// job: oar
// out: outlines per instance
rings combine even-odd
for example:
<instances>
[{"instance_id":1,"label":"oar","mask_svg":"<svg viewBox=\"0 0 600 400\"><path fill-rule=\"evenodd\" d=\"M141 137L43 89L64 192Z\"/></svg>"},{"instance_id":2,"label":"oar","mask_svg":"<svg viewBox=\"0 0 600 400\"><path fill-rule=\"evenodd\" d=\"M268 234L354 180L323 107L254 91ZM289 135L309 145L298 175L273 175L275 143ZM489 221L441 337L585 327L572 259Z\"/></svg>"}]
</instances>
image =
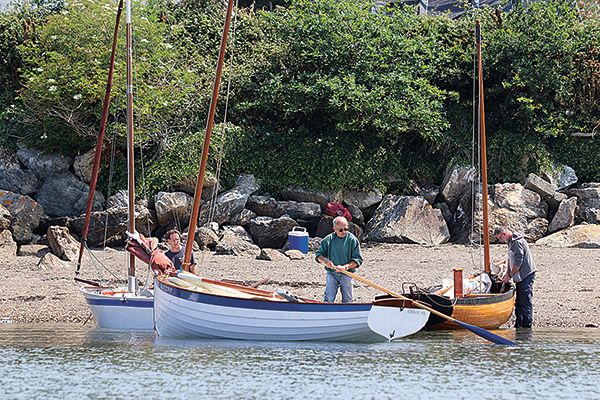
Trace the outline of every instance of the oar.
<instances>
[{"instance_id":1,"label":"oar","mask_svg":"<svg viewBox=\"0 0 600 400\"><path fill-rule=\"evenodd\" d=\"M412 303L420 308L428 311L433 314L455 323L483 338L495 344L510 345L517 345L517 343L481 328L459 321L419 302L416 301ZM341 272L359 281L400 299L411 300L402 295L395 293L376 284L368 280L348 271L342 270Z\"/></svg>"}]
</instances>

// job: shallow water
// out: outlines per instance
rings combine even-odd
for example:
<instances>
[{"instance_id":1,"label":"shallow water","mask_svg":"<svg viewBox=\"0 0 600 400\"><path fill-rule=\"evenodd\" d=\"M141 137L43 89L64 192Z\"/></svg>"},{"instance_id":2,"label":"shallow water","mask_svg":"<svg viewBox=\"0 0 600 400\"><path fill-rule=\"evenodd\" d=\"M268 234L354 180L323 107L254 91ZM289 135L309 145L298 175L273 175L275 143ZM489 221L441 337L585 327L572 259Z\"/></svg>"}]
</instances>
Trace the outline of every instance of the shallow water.
<instances>
[{"instance_id":1,"label":"shallow water","mask_svg":"<svg viewBox=\"0 0 600 400\"><path fill-rule=\"evenodd\" d=\"M158 338L152 333L116 332L70 324L0 324L0 399L159 399L235 398L250 399L332 399L336 398L373 399L417 398L422 399L600 399L600 329L536 329L526 332L505 331L500 333L521 344L517 346L491 345L469 332L424 332L397 342L378 344L253 342L221 340L183 340Z\"/></svg>"}]
</instances>

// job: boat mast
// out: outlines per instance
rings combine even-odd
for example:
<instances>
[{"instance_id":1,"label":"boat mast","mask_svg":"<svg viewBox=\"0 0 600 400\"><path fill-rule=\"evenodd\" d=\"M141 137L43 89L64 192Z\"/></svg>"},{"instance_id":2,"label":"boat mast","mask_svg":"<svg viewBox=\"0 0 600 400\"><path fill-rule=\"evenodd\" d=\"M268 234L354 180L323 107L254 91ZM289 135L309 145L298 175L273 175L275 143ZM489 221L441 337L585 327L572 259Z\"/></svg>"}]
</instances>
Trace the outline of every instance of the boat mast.
<instances>
[{"instance_id":1,"label":"boat mast","mask_svg":"<svg viewBox=\"0 0 600 400\"><path fill-rule=\"evenodd\" d=\"M476 22L476 39L477 55L478 77L478 83L479 91L478 98L479 102L478 113L479 118L478 122L480 134L482 177L482 192L483 214L483 228L484 250L484 271L490 273L490 248L489 225L488 196L487 167L485 128L484 103L483 88L482 63L481 52L481 29L479 19Z\"/></svg>"},{"instance_id":2,"label":"boat mast","mask_svg":"<svg viewBox=\"0 0 600 400\"><path fill-rule=\"evenodd\" d=\"M185 249L183 265L184 270L189 271L192 250L194 238L199 212L200 203L208 155L210 140L214 118L218 93L224 60L227 40L231 18L233 7L233 0L229 0L227 10L223 31L215 77L213 87L207 122L200 167L197 180L191 217L188 229L188 235Z\"/></svg>"},{"instance_id":3,"label":"boat mast","mask_svg":"<svg viewBox=\"0 0 600 400\"><path fill-rule=\"evenodd\" d=\"M132 53L131 0L127 0L126 7L126 57L127 69L126 88L127 108L126 112L127 116L127 150L128 172L128 230L131 234L135 232L135 217L134 213L135 193L134 175L133 152L134 147L133 138L133 93L132 70ZM128 292L135 293L137 289L135 274L135 256L131 253L129 256L128 281Z\"/></svg>"},{"instance_id":4,"label":"boat mast","mask_svg":"<svg viewBox=\"0 0 600 400\"><path fill-rule=\"evenodd\" d=\"M97 181L100 160L102 151L102 147L107 119L112 86L118 32L123 6L123 0L120 0L117 12L109 70L102 112L101 123L96 146L92 173L90 182L86 212L81 238L81 242L76 271L78 275L81 265L83 252L85 247L93 203Z\"/></svg>"}]
</instances>

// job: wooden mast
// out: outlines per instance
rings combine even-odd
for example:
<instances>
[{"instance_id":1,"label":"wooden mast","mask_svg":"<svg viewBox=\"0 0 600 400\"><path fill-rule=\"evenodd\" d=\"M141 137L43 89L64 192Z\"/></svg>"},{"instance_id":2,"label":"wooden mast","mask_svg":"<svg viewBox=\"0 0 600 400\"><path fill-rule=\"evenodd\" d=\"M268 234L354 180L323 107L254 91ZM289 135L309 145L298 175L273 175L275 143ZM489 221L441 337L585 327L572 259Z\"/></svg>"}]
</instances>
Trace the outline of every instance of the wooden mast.
<instances>
[{"instance_id":1,"label":"wooden mast","mask_svg":"<svg viewBox=\"0 0 600 400\"><path fill-rule=\"evenodd\" d=\"M134 213L135 195L133 152L134 148L133 137L133 94L132 63L131 10L131 0L127 0L126 15L126 57L127 69L126 90L127 108L126 112L127 118L127 151L128 173L128 230L131 234L135 232L135 217ZM136 292L137 288L135 276L135 256L131 253L129 256L128 281L128 291L132 293Z\"/></svg>"},{"instance_id":2,"label":"wooden mast","mask_svg":"<svg viewBox=\"0 0 600 400\"><path fill-rule=\"evenodd\" d=\"M81 242L76 271L78 275L81 265L83 252L85 247L95 192L97 181L100 160L102 151L102 147L107 119L110 100L114 70L114 65L116 50L118 32L123 6L123 0L120 0L117 12L109 70L102 112L101 123L96 146L92 173L90 182L86 212L81 238Z\"/></svg>"},{"instance_id":3,"label":"wooden mast","mask_svg":"<svg viewBox=\"0 0 600 400\"><path fill-rule=\"evenodd\" d=\"M479 105L478 109L480 138L481 152L482 180L482 193L483 215L483 228L484 250L484 271L490 273L490 248L489 225L488 194L487 169L486 143L485 134L484 98L483 87L482 63L481 52L481 29L479 19L476 22L476 39L477 55L478 77L478 83L479 91L478 95Z\"/></svg>"},{"instance_id":4,"label":"wooden mast","mask_svg":"<svg viewBox=\"0 0 600 400\"><path fill-rule=\"evenodd\" d=\"M196 185L192 213L188 229L188 236L185 249L183 265L184 270L189 271L192 249L199 212L200 203L205 172L214 117L220 82L224 60L227 40L233 7L233 0L229 0L228 4L226 17L223 31L218 60L212 93L202 153L201 162Z\"/></svg>"}]
</instances>

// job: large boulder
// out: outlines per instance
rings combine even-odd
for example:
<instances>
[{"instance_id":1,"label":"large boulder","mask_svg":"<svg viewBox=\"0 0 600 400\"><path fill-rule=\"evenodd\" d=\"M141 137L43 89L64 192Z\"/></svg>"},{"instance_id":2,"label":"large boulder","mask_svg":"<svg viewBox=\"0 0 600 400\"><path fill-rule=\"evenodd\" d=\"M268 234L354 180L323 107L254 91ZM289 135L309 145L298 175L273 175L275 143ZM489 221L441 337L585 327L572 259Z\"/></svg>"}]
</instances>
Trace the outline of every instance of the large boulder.
<instances>
[{"instance_id":1,"label":"large boulder","mask_svg":"<svg viewBox=\"0 0 600 400\"><path fill-rule=\"evenodd\" d=\"M93 162L95 157L96 149L94 148L79 156L75 157L73 164L73 169L76 176L85 183L89 184L91 180L93 169Z\"/></svg>"},{"instance_id":2,"label":"large boulder","mask_svg":"<svg viewBox=\"0 0 600 400\"><path fill-rule=\"evenodd\" d=\"M561 190L573 185L577 183L578 179L575 172L573 168L564 165L551 166L548 170L542 172L543 177L556 187L557 190Z\"/></svg>"},{"instance_id":3,"label":"large boulder","mask_svg":"<svg viewBox=\"0 0 600 400\"><path fill-rule=\"evenodd\" d=\"M345 204L349 205L353 205L361 209L365 209L374 205L378 204L382 200L383 196L379 189L375 189L370 191L344 190L342 193L342 200Z\"/></svg>"},{"instance_id":4,"label":"large boulder","mask_svg":"<svg viewBox=\"0 0 600 400\"><path fill-rule=\"evenodd\" d=\"M433 183L428 183L424 185L419 185L417 182L413 181L411 183L412 194L418 196L422 196L433 206L437 198L441 188Z\"/></svg>"},{"instance_id":5,"label":"large boulder","mask_svg":"<svg viewBox=\"0 0 600 400\"><path fill-rule=\"evenodd\" d=\"M365 228L365 236L367 241L371 241L395 243L414 243L426 245L435 245L447 242L450 238L450 233L439 209L434 209L422 196L401 196L389 195L384 198Z\"/></svg>"},{"instance_id":6,"label":"large boulder","mask_svg":"<svg viewBox=\"0 0 600 400\"><path fill-rule=\"evenodd\" d=\"M197 177L185 177L173 183L173 187L175 191L183 192L191 196L195 195L196 186L197 182ZM201 199L206 201L210 200L215 192L217 193L220 189L219 183L215 177L209 176L205 176L203 181Z\"/></svg>"},{"instance_id":7,"label":"large boulder","mask_svg":"<svg viewBox=\"0 0 600 400\"><path fill-rule=\"evenodd\" d=\"M106 236L106 245L124 245L127 239L126 235L128 216L128 208L124 207L113 207L103 211L92 212L90 216L90 220L87 237L87 242L90 247L103 244ZM157 225L150 210L145 207L140 205L136 205L134 214L136 231L147 237ZM83 231L83 227L85 219L85 214L71 220L69 226L73 232L81 238Z\"/></svg>"},{"instance_id":8,"label":"large boulder","mask_svg":"<svg viewBox=\"0 0 600 400\"><path fill-rule=\"evenodd\" d=\"M8 230L0 230L0 258L11 258L15 256L17 251L17 245L13 239L11 232Z\"/></svg>"},{"instance_id":9,"label":"large boulder","mask_svg":"<svg viewBox=\"0 0 600 400\"><path fill-rule=\"evenodd\" d=\"M574 223L575 211L577 204L577 197L572 197L567 200L562 201L559 206L557 211L552 220L548 226L548 232L551 233L573 226Z\"/></svg>"},{"instance_id":10,"label":"large boulder","mask_svg":"<svg viewBox=\"0 0 600 400\"><path fill-rule=\"evenodd\" d=\"M128 201L129 203L128 194L128 190L118 190L115 194L109 197L107 203L107 208L118 207L128 207Z\"/></svg>"},{"instance_id":11,"label":"large boulder","mask_svg":"<svg viewBox=\"0 0 600 400\"><path fill-rule=\"evenodd\" d=\"M207 249L214 250L218 244L220 240L218 233L212 229L208 227L201 227L196 230L194 239L198 245L201 250L205 250Z\"/></svg>"},{"instance_id":12,"label":"large boulder","mask_svg":"<svg viewBox=\"0 0 600 400\"><path fill-rule=\"evenodd\" d=\"M587 210L600 209L600 183L583 183L579 189L571 189L567 191L567 195L577 197L577 207L575 213L575 224L579 224L582 222L594 222L592 221L588 221L588 217L594 215Z\"/></svg>"},{"instance_id":13,"label":"large boulder","mask_svg":"<svg viewBox=\"0 0 600 400\"><path fill-rule=\"evenodd\" d=\"M577 225L542 238L535 243L538 245L543 245L551 247L566 247L593 248L600 248L600 225L588 224L583 225Z\"/></svg>"},{"instance_id":14,"label":"large boulder","mask_svg":"<svg viewBox=\"0 0 600 400\"><path fill-rule=\"evenodd\" d=\"M4 206L10 213L11 217L11 225L9 229L12 233L14 240L19 244L25 244L30 242L33 234L33 230L37 227L44 212L44 208L29 197L6 191L0 190L0 204Z\"/></svg>"},{"instance_id":15,"label":"large boulder","mask_svg":"<svg viewBox=\"0 0 600 400\"><path fill-rule=\"evenodd\" d=\"M296 226L300 225L290 217L283 216L276 219L269 217L257 217L249 222L247 226L248 231L252 238L254 243L260 247L279 248L283 248L288 237L288 233Z\"/></svg>"},{"instance_id":16,"label":"large boulder","mask_svg":"<svg viewBox=\"0 0 600 400\"><path fill-rule=\"evenodd\" d=\"M29 170L17 169L0 169L0 189L1 189L28 196L35 194L39 186L39 181L35 174Z\"/></svg>"},{"instance_id":17,"label":"large boulder","mask_svg":"<svg viewBox=\"0 0 600 400\"><path fill-rule=\"evenodd\" d=\"M215 252L219 254L241 256L252 256L256 257L260 254L261 250L259 247L252 243L252 240L245 230L239 226L227 226L223 228L223 236L215 248Z\"/></svg>"},{"instance_id":18,"label":"large boulder","mask_svg":"<svg viewBox=\"0 0 600 400\"><path fill-rule=\"evenodd\" d=\"M306 202L286 201L278 201L271 197L259 196L250 196L246 204L246 208L260 216L266 216L274 218L278 218L284 215L288 215L293 219L304 219L319 218L321 215L321 209L319 204Z\"/></svg>"},{"instance_id":19,"label":"large boulder","mask_svg":"<svg viewBox=\"0 0 600 400\"><path fill-rule=\"evenodd\" d=\"M78 216L86 212L88 193L89 195L89 186L79 180L69 171L64 171L47 177L42 186L36 195L35 200L43 207L46 214L53 217L70 216L68 217ZM96 191L94 196L94 200L92 206L92 211L102 210L104 201L104 197L100 193Z\"/></svg>"},{"instance_id":20,"label":"large boulder","mask_svg":"<svg viewBox=\"0 0 600 400\"><path fill-rule=\"evenodd\" d=\"M43 153L40 149L33 147L21 147L17 152L17 156L22 163L36 175L39 179L44 180L53 175L67 171L72 161L72 158L61 155Z\"/></svg>"},{"instance_id":21,"label":"large boulder","mask_svg":"<svg viewBox=\"0 0 600 400\"><path fill-rule=\"evenodd\" d=\"M172 222L175 221L178 226L187 226L191 217L193 202L193 198L185 193L181 192L175 192L171 193L165 192L159 192L155 197L154 204L158 223L162 226L166 226Z\"/></svg>"},{"instance_id":22,"label":"large boulder","mask_svg":"<svg viewBox=\"0 0 600 400\"><path fill-rule=\"evenodd\" d=\"M256 213L253 212L247 209L243 209L242 211L230 218L230 224L234 225L245 226L247 225L249 221L257 216Z\"/></svg>"},{"instance_id":23,"label":"large boulder","mask_svg":"<svg viewBox=\"0 0 600 400\"><path fill-rule=\"evenodd\" d=\"M283 199L299 202L318 203L323 211L328 202L336 202L340 203L342 200L342 191L319 191L296 186L290 186L280 192Z\"/></svg>"},{"instance_id":24,"label":"large boulder","mask_svg":"<svg viewBox=\"0 0 600 400\"><path fill-rule=\"evenodd\" d=\"M476 171L474 167L467 168L465 167L450 165L447 169L440 189L440 193L443 199L449 206L452 212L455 212L459 204L461 197L467 192L473 181L475 181L476 175Z\"/></svg>"},{"instance_id":25,"label":"large boulder","mask_svg":"<svg viewBox=\"0 0 600 400\"><path fill-rule=\"evenodd\" d=\"M69 231L66 227L52 226L48 229L47 236L48 240L53 253L64 261L75 261L78 257L80 248L80 244L70 235Z\"/></svg>"},{"instance_id":26,"label":"large boulder","mask_svg":"<svg viewBox=\"0 0 600 400\"><path fill-rule=\"evenodd\" d=\"M237 179L236 187L217 196L215 205L211 202L206 202L200 209L198 221L199 226L209 222L209 217L211 213L211 207L213 210L212 221L216 222L220 225L226 224L244 209L249 197L258 191L260 187L260 183L251 175L242 175Z\"/></svg>"}]
</instances>

